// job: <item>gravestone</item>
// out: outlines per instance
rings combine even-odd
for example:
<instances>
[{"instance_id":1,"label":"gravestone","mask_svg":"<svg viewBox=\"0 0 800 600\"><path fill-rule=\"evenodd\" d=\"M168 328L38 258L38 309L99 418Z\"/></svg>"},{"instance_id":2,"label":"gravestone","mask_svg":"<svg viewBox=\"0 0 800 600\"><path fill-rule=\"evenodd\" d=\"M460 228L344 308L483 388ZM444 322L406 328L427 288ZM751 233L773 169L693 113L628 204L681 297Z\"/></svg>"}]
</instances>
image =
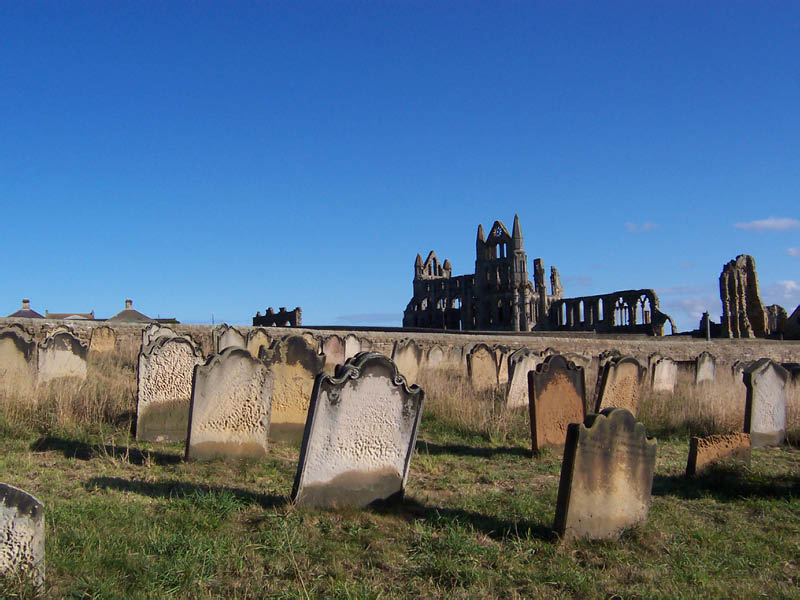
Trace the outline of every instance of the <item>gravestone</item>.
<instances>
[{"instance_id":1,"label":"gravestone","mask_svg":"<svg viewBox=\"0 0 800 600\"><path fill-rule=\"evenodd\" d=\"M528 348L523 348L511 354L508 359L509 381L506 396L506 403L507 407L512 408L524 407L529 405L528 373L536 369L536 366L544 360L544 356Z\"/></svg>"},{"instance_id":2,"label":"gravestone","mask_svg":"<svg viewBox=\"0 0 800 600\"><path fill-rule=\"evenodd\" d=\"M248 332L246 340L246 348L254 358L258 358L261 350L261 348L269 349L272 344L272 339L264 327L257 327Z\"/></svg>"},{"instance_id":3,"label":"gravestone","mask_svg":"<svg viewBox=\"0 0 800 600\"><path fill-rule=\"evenodd\" d=\"M325 367L325 355L319 355L304 336L291 335L278 342L271 348L260 355L260 359L267 365L274 383L270 431L271 440L280 439L299 442L307 419L309 405L315 377Z\"/></svg>"},{"instance_id":4,"label":"gravestone","mask_svg":"<svg viewBox=\"0 0 800 600\"><path fill-rule=\"evenodd\" d=\"M640 365L637 360L631 357L620 357L606 363L603 369L603 374L595 412L599 412L606 408L614 407L627 409L634 415L638 414L638 409L641 393L641 386L645 371Z\"/></svg>"},{"instance_id":5,"label":"gravestone","mask_svg":"<svg viewBox=\"0 0 800 600\"><path fill-rule=\"evenodd\" d=\"M529 386L532 451L537 452L546 447L562 447L565 443L567 429L570 423L581 422L585 419L585 385L583 368L577 366L560 355L550 355L528 374Z\"/></svg>"},{"instance_id":6,"label":"gravestone","mask_svg":"<svg viewBox=\"0 0 800 600\"><path fill-rule=\"evenodd\" d=\"M699 474L713 464L725 462L742 463L750 463L750 436L745 433L730 434L712 435L704 437L691 437L690 442L690 449L687 463L686 474L689 477Z\"/></svg>"},{"instance_id":7,"label":"gravestone","mask_svg":"<svg viewBox=\"0 0 800 600\"><path fill-rule=\"evenodd\" d=\"M705 382L713 382L715 377L715 364L716 362L714 356L707 352L703 352L696 358L696 383L699 384Z\"/></svg>"},{"instance_id":8,"label":"gravestone","mask_svg":"<svg viewBox=\"0 0 800 600\"><path fill-rule=\"evenodd\" d=\"M498 372L495 353L489 347L484 344L476 344L467 355L467 364L468 374L472 387L477 391L482 391L494 389L498 384Z\"/></svg>"},{"instance_id":9,"label":"gravestone","mask_svg":"<svg viewBox=\"0 0 800 600\"><path fill-rule=\"evenodd\" d=\"M23 385L27 387L32 385L34 380L36 353L36 345L31 336L21 332L15 328L7 328L0 331L0 384L10 389L16 389Z\"/></svg>"},{"instance_id":10,"label":"gravestone","mask_svg":"<svg viewBox=\"0 0 800 600\"><path fill-rule=\"evenodd\" d=\"M0 484L0 575L27 580L38 588L44 583L45 571L45 530L44 507L35 497L22 490L7 484Z\"/></svg>"},{"instance_id":11,"label":"gravestone","mask_svg":"<svg viewBox=\"0 0 800 600\"><path fill-rule=\"evenodd\" d=\"M420 367L422 365L424 355L422 349L417 345L415 341L406 339L395 342L392 354L392 358L398 370L405 378L409 384L415 383L418 379Z\"/></svg>"},{"instance_id":12,"label":"gravestone","mask_svg":"<svg viewBox=\"0 0 800 600\"><path fill-rule=\"evenodd\" d=\"M345 350L345 360L353 357L361 351L361 342L358 337L353 334L349 334L344 338Z\"/></svg>"},{"instance_id":13,"label":"gravestone","mask_svg":"<svg viewBox=\"0 0 800 600\"><path fill-rule=\"evenodd\" d=\"M443 367L445 362L445 354L443 349L437 345L433 345L427 350L425 364L427 369L437 369Z\"/></svg>"},{"instance_id":14,"label":"gravestone","mask_svg":"<svg viewBox=\"0 0 800 600\"><path fill-rule=\"evenodd\" d=\"M672 360L668 358L660 358L653 364L652 373L652 390L655 392L662 392L673 393L677 382L678 368L676 363Z\"/></svg>"},{"instance_id":15,"label":"gravestone","mask_svg":"<svg viewBox=\"0 0 800 600\"><path fill-rule=\"evenodd\" d=\"M38 347L38 382L45 382L60 378L74 378L82 380L86 378L87 370L86 359L88 348L78 338L66 331L61 331L49 336Z\"/></svg>"},{"instance_id":16,"label":"gravestone","mask_svg":"<svg viewBox=\"0 0 800 600\"><path fill-rule=\"evenodd\" d=\"M192 379L195 366L204 363L202 351L189 339L184 337L161 336L140 352L138 364L137 411L136 439L140 441L159 442L181 442L186 440L189 418L189 409L192 390Z\"/></svg>"},{"instance_id":17,"label":"gravestone","mask_svg":"<svg viewBox=\"0 0 800 600\"><path fill-rule=\"evenodd\" d=\"M508 358L511 352L511 349L506 347L499 346L495 348L495 354L498 373L498 385L503 386L507 386L509 379L509 369Z\"/></svg>"},{"instance_id":18,"label":"gravestone","mask_svg":"<svg viewBox=\"0 0 800 600\"><path fill-rule=\"evenodd\" d=\"M366 506L376 502L399 500L403 494L422 410L423 392L417 385L409 386L392 361L382 354L368 352L359 354L337 369L335 376L320 374L316 379L291 499L298 505L325 507Z\"/></svg>"},{"instance_id":19,"label":"gravestone","mask_svg":"<svg viewBox=\"0 0 800 600\"><path fill-rule=\"evenodd\" d=\"M788 372L781 366L768 359L762 359L750 364L744 371L743 375L747 393L746 399L744 432L750 434L751 446L755 448L782 444L785 438L786 416L786 385L789 378Z\"/></svg>"},{"instance_id":20,"label":"gravestone","mask_svg":"<svg viewBox=\"0 0 800 600\"><path fill-rule=\"evenodd\" d=\"M609 539L617 537L621 531L646 519L651 495L657 445L656 439L647 439L644 426L637 422L630 412L622 408L608 408L597 414L589 414L583 423L572 423L568 427L559 487L554 528L562 539L567 540L576 538Z\"/></svg>"},{"instance_id":21,"label":"gravestone","mask_svg":"<svg viewBox=\"0 0 800 600\"><path fill-rule=\"evenodd\" d=\"M116 344L116 333L112 328L105 326L101 326L92 330L89 348L89 354L100 354L112 352L115 350Z\"/></svg>"},{"instance_id":22,"label":"gravestone","mask_svg":"<svg viewBox=\"0 0 800 600\"><path fill-rule=\"evenodd\" d=\"M246 336L236 328L223 323L212 331L213 345L217 354L230 347L239 348L247 348L247 343Z\"/></svg>"},{"instance_id":23,"label":"gravestone","mask_svg":"<svg viewBox=\"0 0 800 600\"><path fill-rule=\"evenodd\" d=\"M345 346L344 340L336 334L329 336L323 341L323 352L326 358L325 367L328 371L332 373L336 366L342 364L346 361Z\"/></svg>"},{"instance_id":24,"label":"gravestone","mask_svg":"<svg viewBox=\"0 0 800 600\"><path fill-rule=\"evenodd\" d=\"M156 323L151 323L142 330L142 341L141 350L143 350L153 343L158 339L162 337L178 337L178 334L170 327Z\"/></svg>"},{"instance_id":25,"label":"gravestone","mask_svg":"<svg viewBox=\"0 0 800 600\"><path fill-rule=\"evenodd\" d=\"M273 387L273 380L266 365L251 356L245 348L229 347L220 354L212 355L204 365L198 365L195 369L190 409L189 430L186 446L186 459L241 458L260 458L266 455Z\"/></svg>"}]
</instances>

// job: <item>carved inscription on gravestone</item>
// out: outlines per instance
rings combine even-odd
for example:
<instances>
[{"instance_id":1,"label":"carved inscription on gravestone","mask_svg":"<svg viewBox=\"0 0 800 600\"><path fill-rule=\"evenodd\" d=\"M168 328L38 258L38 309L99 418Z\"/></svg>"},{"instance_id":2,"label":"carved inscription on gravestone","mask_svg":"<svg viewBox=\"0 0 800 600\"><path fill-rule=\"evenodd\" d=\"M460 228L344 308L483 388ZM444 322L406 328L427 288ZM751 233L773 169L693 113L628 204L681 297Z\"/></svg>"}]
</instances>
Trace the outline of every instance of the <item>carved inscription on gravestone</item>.
<instances>
[{"instance_id":1,"label":"carved inscription on gravestone","mask_svg":"<svg viewBox=\"0 0 800 600\"><path fill-rule=\"evenodd\" d=\"M536 452L546 447L560 447L565 444L567 428L570 423L583 422L585 415L585 386L583 369L559 355L549 356L532 371L528 374L529 382L530 414L532 441L532 450Z\"/></svg>"},{"instance_id":2,"label":"carved inscription on gravestone","mask_svg":"<svg viewBox=\"0 0 800 600\"><path fill-rule=\"evenodd\" d=\"M334 377L322 373L316 379L292 495L293 501L300 505L330 507L365 506L375 502L401 499L403 493L422 409L423 391L416 385L409 386L392 361L384 355L367 352L358 355L339 368Z\"/></svg>"},{"instance_id":3,"label":"carved inscription on gravestone","mask_svg":"<svg viewBox=\"0 0 800 600\"><path fill-rule=\"evenodd\" d=\"M587 416L584 423L571 423L568 428L560 481L554 529L564 539L580 538L601 539L616 538L622 530L646 519L651 495L657 444L656 440L647 438L644 426L636 421L628 410L617 408L611 408Z\"/></svg>"},{"instance_id":4,"label":"carved inscription on gravestone","mask_svg":"<svg viewBox=\"0 0 800 600\"><path fill-rule=\"evenodd\" d=\"M762 359L749 365L743 372L744 382L746 387L745 432L750 434L752 448L782 444L785 438L786 416L786 385L789 378L788 372L781 366L768 359Z\"/></svg>"},{"instance_id":5,"label":"carved inscription on gravestone","mask_svg":"<svg viewBox=\"0 0 800 600\"><path fill-rule=\"evenodd\" d=\"M0 484L0 575L27 579L37 586L43 585L45 573L45 552L44 507L35 497L15 487L5 484Z\"/></svg>"},{"instance_id":6,"label":"carved inscription on gravestone","mask_svg":"<svg viewBox=\"0 0 800 600\"><path fill-rule=\"evenodd\" d=\"M638 413L642 379L645 371L640 365L637 360L631 357L622 357L613 359L605 364L596 406L597 412L610 407L625 408L635 415Z\"/></svg>"}]
</instances>

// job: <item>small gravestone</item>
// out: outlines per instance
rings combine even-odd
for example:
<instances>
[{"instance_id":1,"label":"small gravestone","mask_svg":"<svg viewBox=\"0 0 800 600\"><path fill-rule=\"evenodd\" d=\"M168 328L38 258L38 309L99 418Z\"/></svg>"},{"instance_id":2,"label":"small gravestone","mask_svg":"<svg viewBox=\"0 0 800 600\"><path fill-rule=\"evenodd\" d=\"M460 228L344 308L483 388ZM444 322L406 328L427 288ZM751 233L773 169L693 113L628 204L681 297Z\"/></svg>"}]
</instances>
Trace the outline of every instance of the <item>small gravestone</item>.
<instances>
[{"instance_id":1,"label":"small gravestone","mask_svg":"<svg viewBox=\"0 0 800 600\"><path fill-rule=\"evenodd\" d=\"M608 408L597 414L589 414L583 423L572 423L568 427L559 487L554 528L562 539L567 540L576 538L605 539L616 538L622 530L646 520L651 496L657 444L656 440L647 438L644 426L637 422L631 412L621 408Z\"/></svg>"},{"instance_id":2,"label":"small gravestone","mask_svg":"<svg viewBox=\"0 0 800 600\"><path fill-rule=\"evenodd\" d=\"M267 366L274 382L270 431L270 438L299 442L307 419L309 405L315 377L325 367L325 356L317 353L304 336L289 335L259 356Z\"/></svg>"},{"instance_id":3,"label":"small gravestone","mask_svg":"<svg viewBox=\"0 0 800 600\"><path fill-rule=\"evenodd\" d=\"M494 389L498 384L498 372L495 353L489 347L484 344L478 344L472 348L467 356L467 368L470 381L473 388L477 391L482 391Z\"/></svg>"},{"instance_id":4,"label":"small gravestone","mask_svg":"<svg viewBox=\"0 0 800 600\"><path fill-rule=\"evenodd\" d=\"M87 370L86 358L88 349L77 337L66 331L62 331L49 335L38 347L38 379L41 383L60 378L73 378L82 380L86 378Z\"/></svg>"},{"instance_id":5,"label":"small gravestone","mask_svg":"<svg viewBox=\"0 0 800 600\"><path fill-rule=\"evenodd\" d=\"M565 443L567 428L570 423L583 422L585 415L585 385L583 368L577 366L560 355L550 355L528 374L529 386L532 451L537 452L546 447L562 447Z\"/></svg>"},{"instance_id":6,"label":"small gravestone","mask_svg":"<svg viewBox=\"0 0 800 600\"><path fill-rule=\"evenodd\" d=\"M652 391L659 392L673 393L677 382L678 368L677 364L672 360L668 358L660 358L653 364L652 371Z\"/></svg>"},{"instance_id":7,"label":"small gravestone","mask_svg":"<svg viewBox=\"0 0 800 600\"><path fill-rule=\"evenodd\" d=\"M537 365L544 361L544 356L528 348L523 348L512 353L508 359L509 381L506 396L506 405L510 408L516 408L530 405L529 404L528 373L536 369Z\"/></svg>"},{"instance_id":8,"label":"small gravestone","mask_svg":"<svg viewBox=\"0 0 800 600\"><path fill-rule=\"evenodd\" d=\"M321 373L316 380L291 499L298 505L322 507L366 506L376 502L402 499L422 409L423 391L416 385L409 386L392 361L384 355L367 352L358 355L339 368L334 377Z\"/></svg>"},{"instance_id":9,"label":"small gravestone","mask_svg":"<svg viewBox=\"0 0 800 600\"><path fill-rule=\"evenodd\" d=\"M713 464L722 463L741 463L746 464L750 462L750 436L745 433L712 435L704 437L691 437L690 442L690 449L687 464L686 475L690 477L699 474Z\"/></svg>"},{"instance_id":10,"label":"small gravestone","mask_svg":"<svg viewBox=\"0 0 800 600\"><path fill-rule=\"evenodd\" d=\"M246 340L246 345L247 349L254 358L258 358L262 348L268 349L272 344L272 338L262 326L249 331Z\"/></svg>"},{"instance_id":11,"label":"small gravestone","mask_svg":"<svg viewBox=\"0 0 800 600\"><path fill-rule=\"evenodd\" d=\"M418 378L420 367L423 362L423 350L412 340L400 340L395 343L392 354L392 359L397 367L398 371L405 377L407 382L411 384L416 382Z\"/></svg>"},{"instance_id":12,"label":"small gravestone","mask_svg":"<svg viewBox=\"0 0 800 600\"><path fill-rule=\"evenodd\" d=\"M509 369L508 358L511 352L511 349L499 346L494 349L495 351L496 361L498 372L498 385L503 386L507 386L509 379Z\"/></svg>"},{"instance_id":13,"label":"small gravestone","mask_svg":"<svg viewBox=\"0 0 800 600\"><path fill-rule=\"evenodd\" d=\"M141 349L143 350L152 344L158 339L164 337L168 338L173 337L178 337L178 334L170 327L156 323L151 323L142 330L142 342Z\"/></svg>"},{"instance_id":14,"label":"small gravestone","mask_svg":"<svg viewBox=\"0 0 800 600\"><path fill-rule=\"evenodd\" d=\"M273 387L273 381L268 369L261 361L253 358L245 348L229 347L221 353L211 356L206 363L195 368L189 420L189 431L186 446L186 459L241 458L259 458L266 455Z\"/></svg>"},{"instance_id":15,"label":"small gravestone","mask_svg":"<svg viewBox=\"0 0 800 600\"><path fill-rule=\"evenodd\" d=\"M637 415L641 392L641 385L645 370L640 365L637 360L631 357L620 357L606 363L603 369L603 374L595 412L599 412L606 408L614 407L628 409L632 414Z\"/></svg>"},{"instance_id":16,"label":"small gravestone","mask_svg":"<svg viewBox=\"0 0 800 600\"><path fill-rule=\"evenodd\" d=\"M35 370L36 350L36 345L31 336L20 331L16 328L7 328L0 331L0 384L9 389L16 389L22 385L29 386L33 384Z\"/></svg>"},{"instance_id":17,"label":"small gravestone","mask_svg":"<svg viewBox=\"0 0 800 600\"><path fill-rule=\"evenodd\" d=\"M699 384L705 382L713 382L715 375L715 370L716 362L714 356L707 352L703 352L696 358L696 383Z\"/></svg>"},{"instance_id":18,"label":"small gravestone","mask_svg":"<svg viewBox=\"0 0 800 600\"><path fill-rule=\"evenodd\" d=\"M750 434L751 445L755 448L782 444L785 438L786 416L786 385L789 378L788 372L781 366L768 359L761 359L747 367L743 373L747 393L746 400L744 432Z\"/></svg>"},{"instance_id":19,"label":"small gravestone","mask_svg":"<svg viewBox=\"0 0 800 600\"><path fill-rule=\"evenodd\" d=\"M230 347L241 348L247 348L247 343L246 336L236 328L223 323L212 331L212 336L213 346L217 354Z\"/></svg>"},{"instance_id":20,"label":"small gravestone","mask_svg":"<svg viewBox=\"0 0 800 600\"><path fill-rule=\"evenodd\" d=\"M5 484L0 484L0 575L21 578L39 587L44 583L45 571L45 534L44 507L35 497L15 487Z\"/></svg>"},{"instance_id":21,"label":"small gravestone","mask_svg":"<svg viewBox=\"0 0 800 600\"><path fill-rule=\"evenodd\" d=\"M326 358L325 367L328 371L332 373L337 365L343 364L346 360L345 347L345 341L339 336L334 334L326 338L322 343L323 352Z\"/></svg>"},{"instance_id":22,"label":"small gravestone","mask_svg":"<svg viewBox=\"0 0 800 600\"><path fill-rule=\"evenodd\" d=\"M141 351L138 362L137 419L136 439L140 441L161 442L180 442L186 440L189 417L189 410L192 391L192 379L195 367L204 361L202 352L189 338L162 336Z\"/></svg>"},{"instance_id":23,"label":"small gravestone","mask_svg":"<svg viewBox=\"0 0 800 600\"><path fill-rule=\"evenodd\" d=\"M116 333L112 328L105 326L101 326L92 330L89 348L89 353L93 355L109 353L114 351L116 346Z\"/></svg>"},{"instance_id":24,"label":"small gravestone","mask_svg":"<svg viewBox=\"0 0 800 600\"><path fill-rule=\"evenodd\" d=\"M353 334L349 334L344 338L345 352L345 358L348 359L353 357L361 351L361 341L358 337Z\"/></svg>"}]
</instances>

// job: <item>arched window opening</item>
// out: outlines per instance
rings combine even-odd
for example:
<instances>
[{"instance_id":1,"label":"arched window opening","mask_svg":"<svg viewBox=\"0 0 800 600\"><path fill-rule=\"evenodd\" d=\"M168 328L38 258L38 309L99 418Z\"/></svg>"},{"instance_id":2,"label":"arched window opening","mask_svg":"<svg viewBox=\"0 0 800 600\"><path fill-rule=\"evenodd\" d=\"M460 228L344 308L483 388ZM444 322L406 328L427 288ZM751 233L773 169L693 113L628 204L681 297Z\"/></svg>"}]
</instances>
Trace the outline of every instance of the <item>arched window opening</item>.
<instances>
[{"instance_id":1,"label":"arched window opening","mask_svg":"<svg viewBox=\"0 0 800 600\"><path fill-rule=\"evenodd\" d=\"M599 298L597 306L598 314L597 319L598 317L598 321L603 321L604 319L604 302L603 298Z\"/></svg>"}]
</instances>

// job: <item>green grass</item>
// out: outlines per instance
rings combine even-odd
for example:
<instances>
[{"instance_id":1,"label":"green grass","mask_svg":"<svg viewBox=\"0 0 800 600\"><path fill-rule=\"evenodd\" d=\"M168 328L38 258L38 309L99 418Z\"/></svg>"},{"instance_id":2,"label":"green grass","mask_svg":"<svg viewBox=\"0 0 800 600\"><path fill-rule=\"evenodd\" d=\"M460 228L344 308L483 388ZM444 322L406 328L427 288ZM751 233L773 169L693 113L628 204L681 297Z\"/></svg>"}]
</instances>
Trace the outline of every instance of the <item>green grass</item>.
<instances>
[{"instance_id":1,"label":"green grass","mask_svg":"<svg viewBox=\"0 0 800 600\"><path fill-rule=\"evenodd\" d=\"M791 448L754 450L750 467L721 467L694 481L683 478L689 439L676 435L660 441L650 516L646 523L625 532L619 541L559 543L552 532L561 456L551 451L532 459L523 425L501 441L426 416L412 463L405 500L400 506L335 512L293 508L288 502L298 456L297 446L273 443L268 461L183 463L181 445L136 444L123 427L76 428L37 432L0 423L0 479L33 493L46 505L47 596L80 598L352 598L439 597L462 598L583 597L595 598L800 597L800 451ZM5 597L30 597L31 593L7 581Z\"/></svg>"}]
</instances>

